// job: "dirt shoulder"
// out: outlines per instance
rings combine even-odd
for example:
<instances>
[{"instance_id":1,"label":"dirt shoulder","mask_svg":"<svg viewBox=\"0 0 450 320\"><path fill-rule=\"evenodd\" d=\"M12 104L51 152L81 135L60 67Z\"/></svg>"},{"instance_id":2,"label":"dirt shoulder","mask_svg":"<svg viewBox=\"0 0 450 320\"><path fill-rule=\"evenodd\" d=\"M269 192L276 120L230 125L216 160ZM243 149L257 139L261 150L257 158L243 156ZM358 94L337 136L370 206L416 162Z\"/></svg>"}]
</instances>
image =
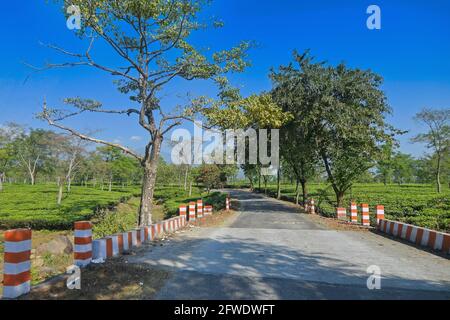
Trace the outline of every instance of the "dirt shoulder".
<instances>
[{"instance_id":1,"label":"dirt shoulder","mask_svg":"<svg viewBox=\"0 0 450 320\"><path fill-rule=\"evenodd\" d=\"M353 224L349 222L341 221L336 219L324 217L322 216L309 214L305 216L311 221L315 223L328 229L342 231L370 232L370 228L359 225Z\"/></svg>"}]
</instances>

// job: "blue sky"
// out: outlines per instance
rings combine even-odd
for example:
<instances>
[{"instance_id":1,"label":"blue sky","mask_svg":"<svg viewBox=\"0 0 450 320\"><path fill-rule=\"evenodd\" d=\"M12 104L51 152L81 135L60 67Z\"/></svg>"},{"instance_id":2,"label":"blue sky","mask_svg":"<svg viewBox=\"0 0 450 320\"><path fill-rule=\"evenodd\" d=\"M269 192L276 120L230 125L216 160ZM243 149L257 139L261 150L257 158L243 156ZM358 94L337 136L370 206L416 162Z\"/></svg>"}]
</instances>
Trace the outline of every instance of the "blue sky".
<instances>
[{"instance_id":1,"label":"blue sky","mask_svg":"<svg viewBox=\"0 0 450 320\"><path fill-rule=\"evenodd\" d=\"M255 40L259 46L250 53L252 67L244 74L233 77L234 84L241 86L244 94L258 93L271 87L268 75L270 68L289 63L293 49L301 51L308 49L319 59L335 64L344 61L350 66L373 70L385 78L384 88L394 113L388 120L398 128L412 132L400 138L402 151L419 156L424 152L423 147L409 143L410 137L424 129L412 120L413 115L426 106L434 108L450 107L450 0L389 0L355 1L319 0L312 1L290 0L267 1L247 0L215 0L204 14L220 17L225 23L225 28L210 32L201 32L193 36L192 40L196 45L217 50L231 47L241 40ZM0 38L2 42L0 53L0 124L9 120L36 127L45 127L44 123L34 118L34 114L39 112L44 95L52 106L60 106L62 98L77 96L93 98L102 102L109 107L131 106L129 101L114 88L111 77L87 68L48 71L34 75L25 82L31 71L22 62L41 65L47 61L57 62L62 60L50 50L40 46L39 42L52 43L73 50L81 50L87 46L78 40L72 32L66 28L65 19L59 8L50 1L22 1L6 1L2 6L0 24ZM69 123L82 130L102 129L97 136L111 140L118 140L127 145L140 150L144 142L136 137L145 137L145 132L138 128L133 120L121 117L100 115L80 118ZM164 106L169 109L176 102L175 95L189 91L198 94L212 94L209 84L176 82L165 90ZM379 5L382 11L382 30L371 30L366 29L366 8L373 3ZM100 45L95 51L102 62L114 62L114 57L108 54L105 46Z\"/></svg>"}]
</instances>

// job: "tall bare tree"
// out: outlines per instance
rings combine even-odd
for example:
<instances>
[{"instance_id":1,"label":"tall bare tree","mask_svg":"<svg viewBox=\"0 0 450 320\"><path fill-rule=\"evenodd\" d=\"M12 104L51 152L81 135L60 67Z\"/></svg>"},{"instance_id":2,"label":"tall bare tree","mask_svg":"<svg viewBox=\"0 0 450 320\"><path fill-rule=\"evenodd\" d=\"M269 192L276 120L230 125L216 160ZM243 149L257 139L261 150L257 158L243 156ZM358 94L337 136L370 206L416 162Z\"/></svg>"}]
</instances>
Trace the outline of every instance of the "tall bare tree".
<instances>
[{"instance_id":1,"label":"tall bare tree","mask_svg":"<svg viewBox=\"0 0 450 320\"><path fill-rule=\"evenodd\" d=\"M77 35L88 42L86 52L73 52L55 45L47 45L70 59L60 63L51 63L37 70L82 66L94 68L113 76L120 92L129 96L135 107L111 110L104 108L101 103L89 99L71 98L64 100L67 104L73 107L75 111L67 111L52 109L45 105L41 117L51 125L88 141L118 148L139 160L144 172L139 220L140 225L151 224L151 206L155 185L158 161L164 136L185 119L193 116L197 108L204 107L205 99L201 97L192 97L187 107L162 108L161 92L167 84L177 78L187 80L211 80L223 88L227 83L226 75L231 72L241 72L249 65L245 59L247 51L252 45L248 42L243 42L231 49L213 53L196 49L190 39L192 32L210 27L222 27L222 22L201 23L198 16L202 8L211 1L205 0L73 0L64 2L65 6L74 5L79 6L82 17L82 26ZM129 116L136 115L136 123L148 132L148 141L143 155L125 146L90 136L64 124L63 120L88 112ZM105 42L123 66L115 67L101 63L94 57L93 48L97 41Z\"/></svg>"},{"instance_id":2,"label":"tall bare tree","mask_svg":"<svg viewBox=\"0 0 450 320\"><path fill-rule=\"evenodd\" d=\"M432 149L436 156L436 167L435 176L438 194L442 192L441 179L442 164L444 160L444 157L450 146L450 127L449 123L450 119L450 109L446 109L434 110L426 108L415 116L415 120L425 124L429 130L427 133L417 135L413 138L413 142L426 143L428 148Z\"/></svg>"}]
</instances>

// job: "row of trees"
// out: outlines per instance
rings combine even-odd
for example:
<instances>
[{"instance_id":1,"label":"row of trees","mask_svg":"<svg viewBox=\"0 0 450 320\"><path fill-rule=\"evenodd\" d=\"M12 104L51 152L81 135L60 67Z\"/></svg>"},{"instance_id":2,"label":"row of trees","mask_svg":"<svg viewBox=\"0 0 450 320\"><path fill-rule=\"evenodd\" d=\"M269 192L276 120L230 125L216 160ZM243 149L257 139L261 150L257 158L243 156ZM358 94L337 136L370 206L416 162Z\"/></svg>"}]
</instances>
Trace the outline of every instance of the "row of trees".
<instances>
[{"instance_id":1,"label":"row of trees","mask_svg":"<svg viewBox=\"0 0 450 320\"><path fill-rule=\"evenodd\" d=\"M73 184L95 187L111 191L114 185L125 186L142 183L143 176L140 164L132 157L117 148L109 146L96 146L70 135L57 133L49 130L26 128L14 123L8 123L0 126L0 192L4 183L24 183L34 185L38 183L57 183L60 189L57 203L61 203L63 187L69 193ZM159 185L179 185L182 190L191 190L193 185L202 185L207 189L223 186L238 173L238 168L234 166L205 165L197 167L185 165L178 166L168 163L161 157L158 164L159 170L157 181Z\"/></svg>"},{"instance_id":2,"label":"row of trees","mask_svg":"<svg viewBox=\"0 0 450 320\"><path fill-rule=\"evenodd\" d=\"M141 173L134 159L127 156L119 150L112 147L102 146L93 150L92 146L73 136L42 129L27 129L17 124L9 123L0 127L0 182L22 182L34 185L38 179L42 182L55 181L61 186L65 185L69 192L73 181L84 184L90 183L106 186L110 189L113 183L131 184L140 181Z\"/></svg>"},{"instance_id":3,"label":"row of trees","mask_svg":"<svg viewBox=\"0 0 450 320\"><path fill-rule=\"evenodd\" d=\"M426 143L431 151L431 155L418 160L397 151L396 135L404 134L387 123L385 118L391 111L384 93L381 88L383 78L369 70L350 69L344 64L332 66L322 62L315 62L309 53L299 54L295 52L293 62L270 72L274 87L270 93L273 102L281 108L281 112L289 115L280 127L280 145L282 160L282 167L278 173L278 197L280 197L280 182L283 176L295 181L297 185L297 203L300 196L300 185L303 202L308 198L308 182L315 180L327 180L335 192L337 206L342 206L344 196L355 181L380 181L384 183L429 182L434 181L437 186L437 191L441 193L441 177L443 172L447 181L450 173L449 160L449 147L450 133L449 129L450 109L432 110L426 109L416 115L416 120L428 126L428 132L414 137L413 142ZM268 178L261 175L261 167L245 165L243 169L252 186L256 178L266 183Z\"/></svg>"}]
</instances>

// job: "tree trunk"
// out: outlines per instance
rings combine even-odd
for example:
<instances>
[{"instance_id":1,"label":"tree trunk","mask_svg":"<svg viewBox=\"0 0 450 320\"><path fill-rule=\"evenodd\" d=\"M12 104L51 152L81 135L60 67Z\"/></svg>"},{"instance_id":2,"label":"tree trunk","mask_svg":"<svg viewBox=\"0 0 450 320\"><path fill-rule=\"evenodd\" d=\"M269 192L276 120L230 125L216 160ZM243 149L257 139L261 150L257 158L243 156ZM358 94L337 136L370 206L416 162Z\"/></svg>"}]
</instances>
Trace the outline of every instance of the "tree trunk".
<instances>
[{"instance_id":1,"label":"tree trunk","mask_svg":"<svg viewBox=\"0 0 450 320\"><path fill-rule=\"evenodd\" d=\"M251 191L254 191L254 187L253 180L251 177L248 177L250 183L250 187Z\"/></svg>"},{"instance_id":2,"label":"tree trunk","mask_svg":"<svg viewBox=\"0 0 450 320\"><path fill-rule=\"evenodd\" d=\"M281 171L279 168L277 171L277 199L280 200L281 198L281 183L280 179L281 175Z\"/></svg>"},{"instance_id":3,"label":"tree trunk","mask_svg":"<svg viewBox=\"0 0 450 320\"><path fill-rule=\"evenodd\" d=\"M144 174L139 215L139 226L146 226L152 224L152 206L154 191L156 183L157 169L160 152L162 141L162 136L156 134L152 145L147 145L146 150L144 161Z\"/></svg>"},{"instance_id":4,"label":"tree trunk","mask_svg":"<svg viewBox=\"0 0 450 320\"><path fill-rule=\"evenodd\" d=\"M4 174L2 173L0 173L0 192L3 191L3 180Z\"/></svg>"},{"instance_id":5,"label":"tree trunk","mask_svg":"<svg viewBox=\"0 0 450 320\"><path fill-rule=\"evenodd\" d=\"M441 182L440 180L441 162L441 157L439 153L438 152L437 167L436 174L437 192L440 193L442 192Z\"/></svg>"},{"instance_id":6,"label":"tree trunk","mask_svg":"<svg viewBox=\"0 0 450 320\"><path fill-rule=\"evenodd\" d=\"M62 201L63 193L63 185L62 181L63 181L59 176L58 179L58 184L59 188L58 195L57 204L60 205L61 205Z\"/></svg>"},{"instance_id":7,"label":"tree trunk","mask_svg":"<svg viewBox=\"0 0 450 320\"><path fill-rule=\"evenodd\" d=\"M306 204L307 198L308 197L307 190L307 184L306 180L301 180L300 183L301 181L302 191L302 196L303 206L307 205Z\"/></svg>"},{"instance_id":8,"label":"tree trunk","mask_svg":"<svg viewBox=\"0 0 450 320\"><path fill-rule=\"evenodd\" d=\"M189 197L193 196L192 195L192 181L190 181L189 190Z\"/></svg>"},{"instance_id":9,"label":"tree trunk","mask_svg":"<svg viewBox=\"0 0 450 320\"><path fill-rule=\"evenodd\" d=\"M184 190L187 191L187 186L188 176L189 170L189 166L186 166L186 169L184 177Z\"/></svg>"},{"instance_id":10,"label":"tree trunk","mask_svg":"<svg viewBox=\"0 0 450 320\"><path fill-rule=\"evenodd\" d=\"M343 204L344 192L340 191L339 191L337 192L336 193L337 207L340 208L338 207L343 207L344 203Z\"/></svg>"}]
</instances>

